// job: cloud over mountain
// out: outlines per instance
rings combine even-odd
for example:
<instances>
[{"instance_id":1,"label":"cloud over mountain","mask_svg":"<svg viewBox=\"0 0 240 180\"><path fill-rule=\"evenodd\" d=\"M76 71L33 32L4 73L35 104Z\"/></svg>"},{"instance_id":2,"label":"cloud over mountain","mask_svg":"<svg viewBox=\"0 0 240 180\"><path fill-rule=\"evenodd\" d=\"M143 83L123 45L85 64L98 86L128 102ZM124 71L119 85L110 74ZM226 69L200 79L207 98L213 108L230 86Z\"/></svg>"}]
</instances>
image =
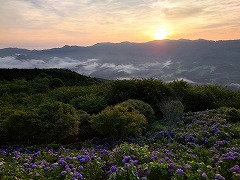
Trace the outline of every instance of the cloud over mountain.
<instances>
[{"instance_id":1,"label":"cloud over mountain","mask_svg":"<svg viewBox=\"0 0 240 180\"><path fill-rule=\"evenodd\" d=\"M42 50L31 50L12 48L0 49L0 68L61 68L70 69L84 75L109 79L147 78L157 78L166 81L170 81L180 79L184 79L191 83L216 84L229 85L236 87L240 84L240 60L240 40L224 41L214 41L200 40L192 41L184 40L171 40L155 41L144 43L132 43L128 42L116 43L102 43L87 47L71 46L65 46L61 48L57 48Z\"/></svg>"}]
</instances>

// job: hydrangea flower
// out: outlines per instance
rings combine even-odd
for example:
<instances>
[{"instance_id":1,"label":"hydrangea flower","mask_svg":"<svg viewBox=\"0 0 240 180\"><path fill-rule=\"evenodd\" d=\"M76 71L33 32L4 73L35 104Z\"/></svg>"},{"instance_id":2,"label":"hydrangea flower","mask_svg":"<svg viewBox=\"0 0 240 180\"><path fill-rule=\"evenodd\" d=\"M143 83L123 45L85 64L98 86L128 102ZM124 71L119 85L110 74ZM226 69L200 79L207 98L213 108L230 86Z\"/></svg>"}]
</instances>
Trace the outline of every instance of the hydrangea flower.
<instances>
[{"instance_id":1,"label":"hydrangea flower","mask_svg":"<svg viewBox=\"0 0 240 180\"><path fill-rule=\"evenodd\" d=\"M231 172L238 172L236 171L240 170L240 166L238 165L236 165L231 168L230 169Z\"/></svg>"},{"instance_id":2,"label":"hydrangea flower","mask_svg":"<svg viewBox=\"0 0 240 180\"><path fill-rule=\"evenodd\" d=\"M111 172L115 172L119 169L115 166L111 166L110 170Z\"/></svg>"},{"instance_id":3,"label":"hydrangea flower","mask_svg":"<svg viewBox=\"0 0 240 180\"><path fill-rule=\"evenodd\" d=\"M203 178L207 178L207 174L206 173L202 173L202 176Z\"/></svg>"},{"instance_id":4,"label":"hydrangea flower","mask_svg":"<svg viewBox=\"0 0 240 180\"><path fill-rule=\"evenodd\" d=\"M225 180L225 178L219 174L216 174L215 177L217 180Z\"/></svg>"},{"instance_id":5,"label":"hydrangea flower","mask_svg":"<svg viewBox=\"0 0 240 180\"><path fill-rule=\"evenodd\" d=\"M65 176L67 173L67 171L61 171L60 175L61 174L63 176Z\"/></svg>"},{"instance_id":6,"label":"hydrangea flower","mask_svg":"<svg viewBox=\"0 0 240 180\"><path fill-rule=\"evenodd\" d=\"M184 174L184 171L181 169L177 169L176 172L178 174Z\"/></svg>"}]
</instances>

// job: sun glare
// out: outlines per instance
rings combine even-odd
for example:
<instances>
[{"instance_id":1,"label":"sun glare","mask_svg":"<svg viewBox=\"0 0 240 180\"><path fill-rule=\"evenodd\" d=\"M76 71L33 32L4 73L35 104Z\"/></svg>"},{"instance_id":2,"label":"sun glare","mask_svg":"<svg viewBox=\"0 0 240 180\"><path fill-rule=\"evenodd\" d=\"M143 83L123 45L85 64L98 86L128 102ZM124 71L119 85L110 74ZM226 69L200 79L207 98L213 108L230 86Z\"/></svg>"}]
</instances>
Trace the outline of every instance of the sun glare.
<instances>
[{"instance_id":1,"label":"sun glare","mask_svg":"<svg viewBox=\"0 0 240 180\"><path fill-rule=\"evenodd\" d=\"M161 29L157 30L155 34L155 38L156 40L160 40L164 39L168 36L168 32L164 29Z\"/></svg>"}]
</instances>

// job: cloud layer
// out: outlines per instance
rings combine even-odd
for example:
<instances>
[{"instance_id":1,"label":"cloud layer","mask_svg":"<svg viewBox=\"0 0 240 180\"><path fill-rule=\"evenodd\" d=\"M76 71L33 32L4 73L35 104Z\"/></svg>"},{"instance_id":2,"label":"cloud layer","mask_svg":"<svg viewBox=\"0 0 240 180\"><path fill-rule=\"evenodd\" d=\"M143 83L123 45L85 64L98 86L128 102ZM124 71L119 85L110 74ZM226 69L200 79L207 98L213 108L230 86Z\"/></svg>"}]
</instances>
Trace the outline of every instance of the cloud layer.
<instances>
[{"instance_id":1,"label":"cloud layer","mask_svg":"<svg viewBox=\"0 0 240 180\"><path fill-rule=\"evenodd\" d=\"M104 63L100 61L102 60L96 59L90 59L81 61L72 59L67 57L65 58L59 58L55 57L49 60L38 60L34 59L30 60L20 60L13 57L9 56L7 57L0 58L0 67L3 68L20 68L18 69L25 68L29 69L36 68L60 68L73 70L81 74L88 75L93 75L97 72L101 77L107 77L107 75L112 74L122 73L130 77L152 77L157 71L158 73L164 68L169 68L172 63L171 60L166 60L168 61L162 63L158 62L152 62L135 65L133 64L124 64ZM108 78L122 78L121 76L117 77L114 74L113 77Z\"/></svg>"}]
</instances>

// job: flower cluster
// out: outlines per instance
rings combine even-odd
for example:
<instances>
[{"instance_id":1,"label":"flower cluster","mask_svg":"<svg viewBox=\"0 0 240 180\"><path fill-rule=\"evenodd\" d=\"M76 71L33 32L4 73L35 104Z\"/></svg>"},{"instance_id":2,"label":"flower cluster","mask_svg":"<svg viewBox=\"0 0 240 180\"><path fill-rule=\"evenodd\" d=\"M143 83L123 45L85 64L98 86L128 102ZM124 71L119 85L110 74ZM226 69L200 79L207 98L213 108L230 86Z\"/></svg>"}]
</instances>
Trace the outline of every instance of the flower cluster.
<instances>
[{"instance_id":1,"label":"flower cluster","mask_svg":"<svg viewBox=\"0 0 240 180\"><path fill-rule=\"evenodd\" d=\"M240 142L232 131L232 127L237 125L228 124L224 115L220 114L218 110L209 110L201 112L189 113L184 114L182 118L183 124L170 129L159 121L160 129L155 127L144 136L133 138L129 137L128 142L112 141L108 139L100 140L97 138L92 139L90 148L86 143L62 146L63 145L50 145L44 148L35 146L26 148L26 147L5 146L0 148L0 178L7 179L87 179L140 179L142 180L151 179L217 179L221 180L228 179L239 179L240 175L240 152L238 142Z\"/></svg>"}]
</instances>

